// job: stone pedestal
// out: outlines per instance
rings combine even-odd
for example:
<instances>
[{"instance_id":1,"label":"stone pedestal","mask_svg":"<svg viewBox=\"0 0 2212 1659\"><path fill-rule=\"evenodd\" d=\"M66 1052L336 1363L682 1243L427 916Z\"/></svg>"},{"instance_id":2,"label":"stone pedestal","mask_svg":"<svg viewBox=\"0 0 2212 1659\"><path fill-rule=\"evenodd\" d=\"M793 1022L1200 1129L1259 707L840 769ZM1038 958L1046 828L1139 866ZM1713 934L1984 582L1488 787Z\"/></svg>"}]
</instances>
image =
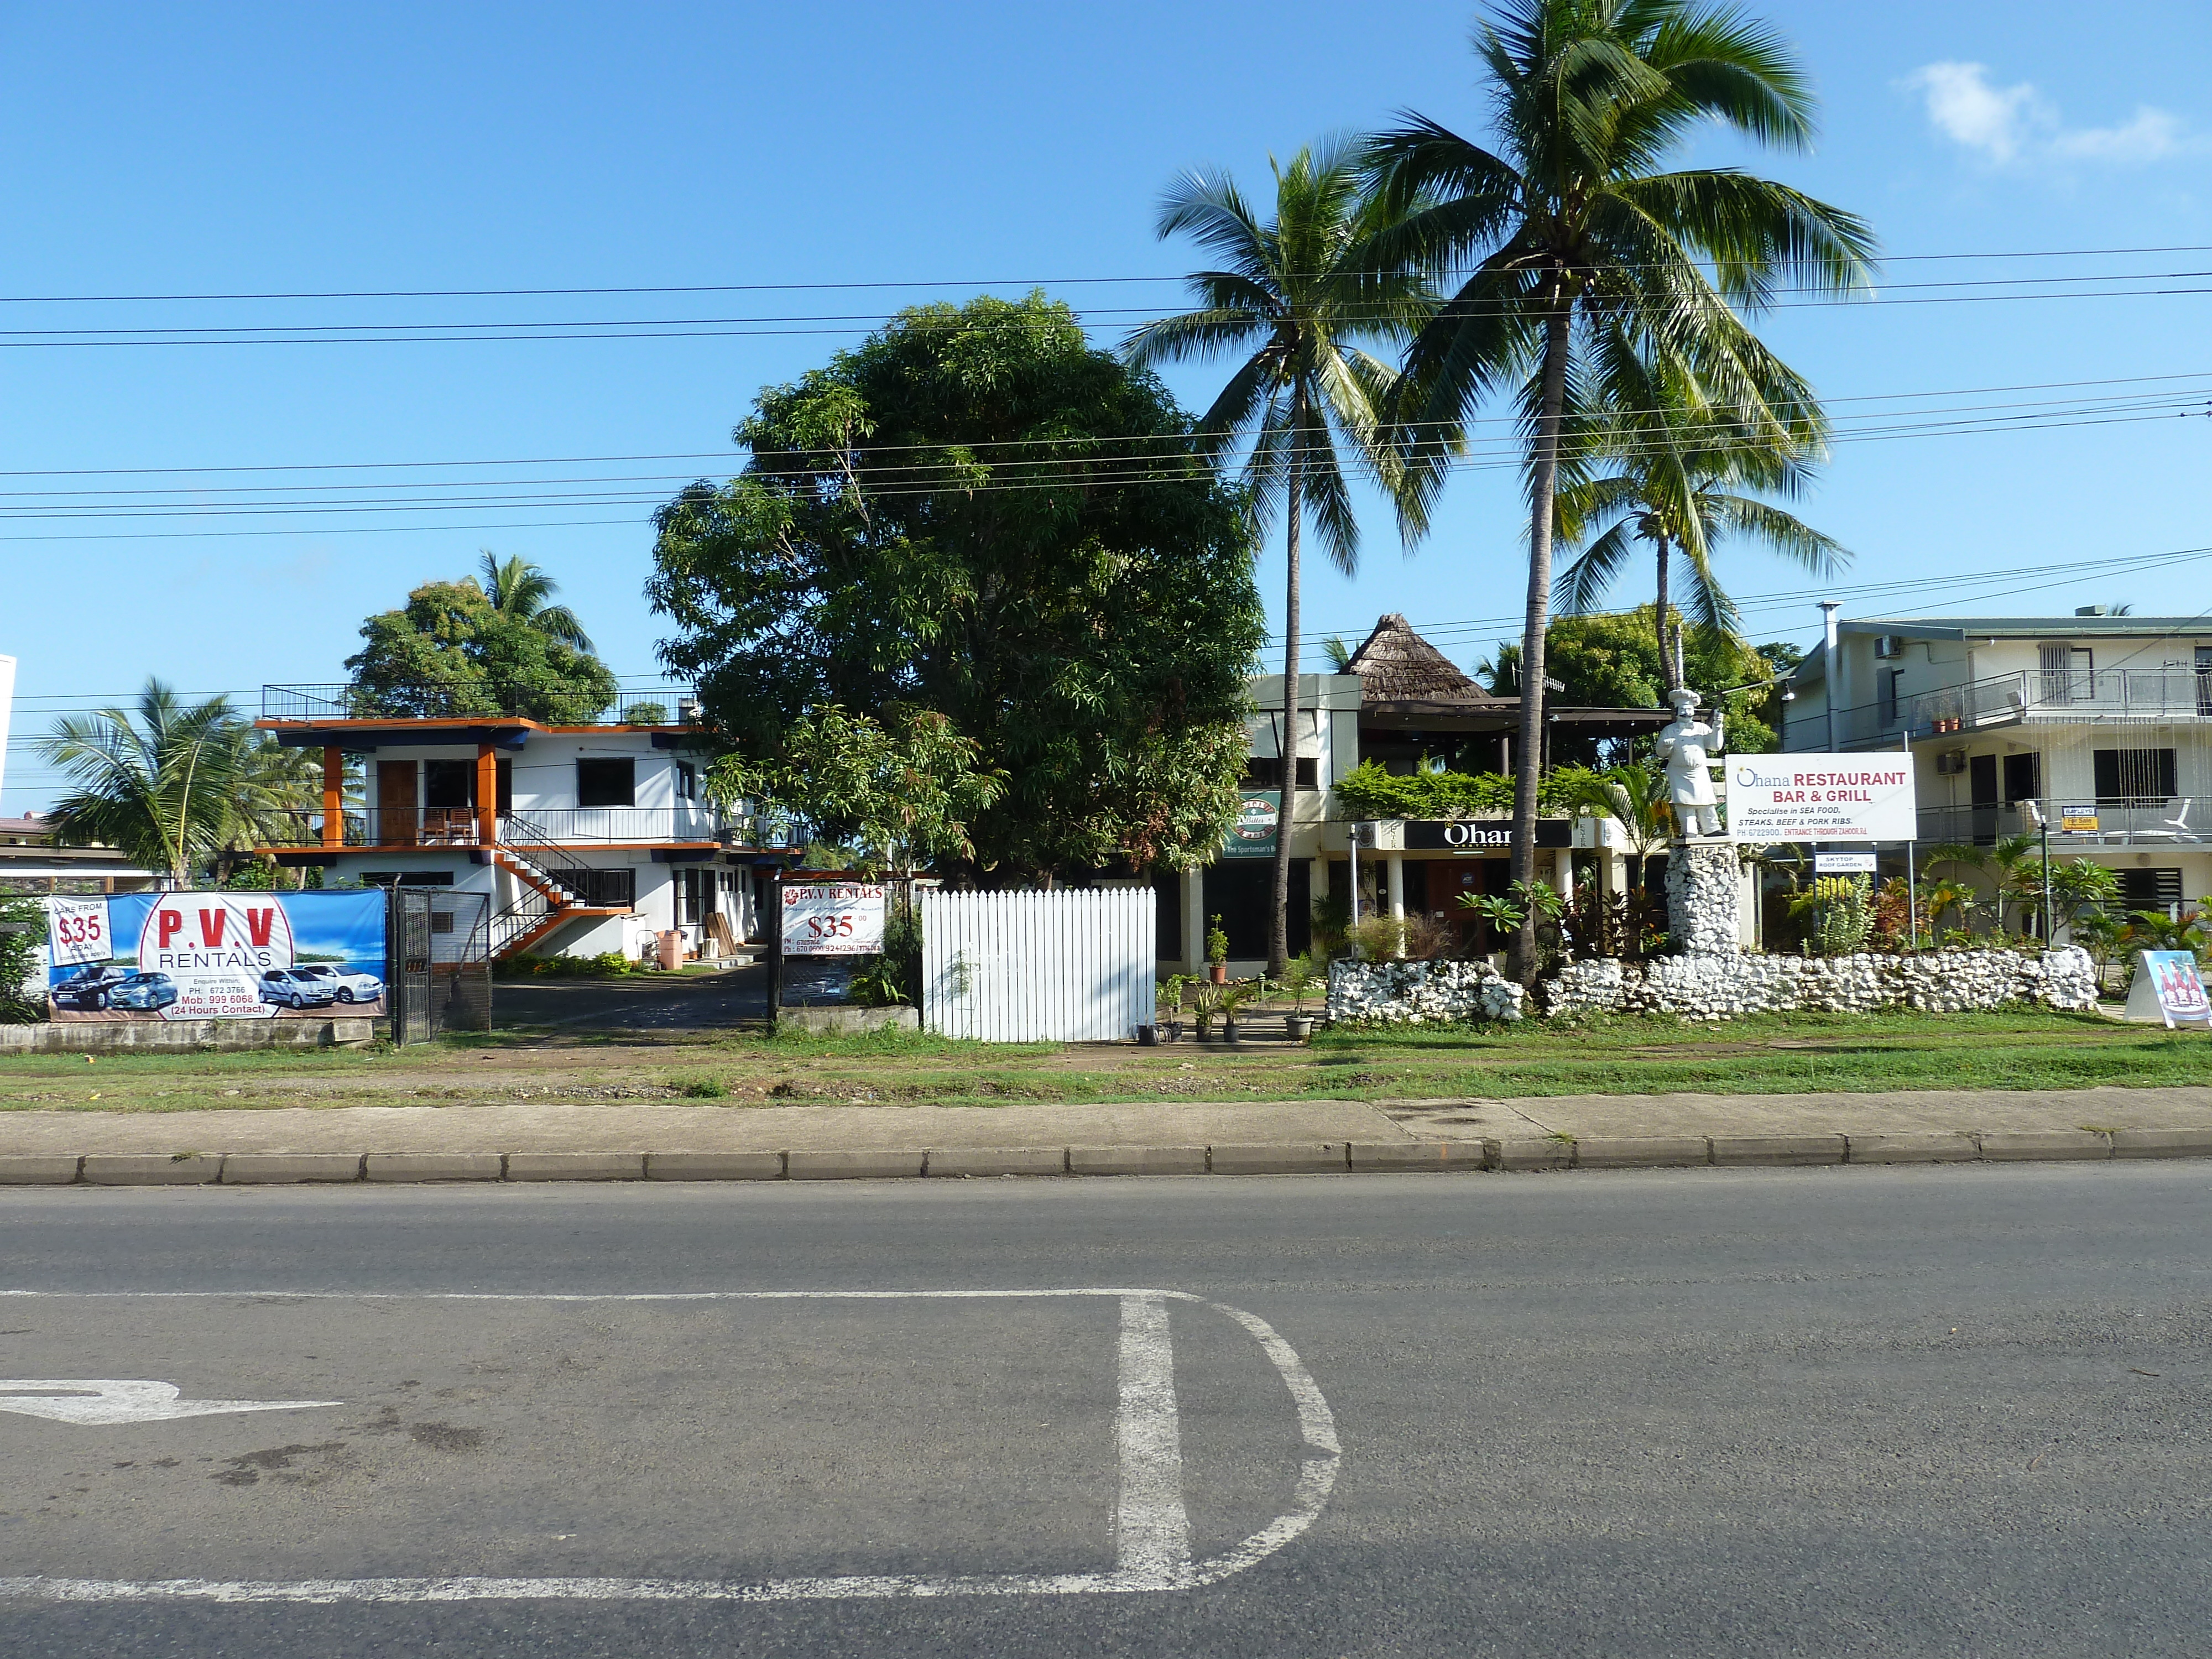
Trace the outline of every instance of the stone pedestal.
<instances>
[{"instance_id":1,"label":"stone pedestal","mask_svg":"<svg viewBox=\"0 0 2212 1659\"><path fill-rule=\"evenodd\" d=\"M1740 953L1739 910L1741 884L1738 852L1733 842L1720 837L1694 837L1671 842L1666 883L1669 928L1674 945L1684 954L1697 957L1735 957Z\"/></svg>"}]
</instances>

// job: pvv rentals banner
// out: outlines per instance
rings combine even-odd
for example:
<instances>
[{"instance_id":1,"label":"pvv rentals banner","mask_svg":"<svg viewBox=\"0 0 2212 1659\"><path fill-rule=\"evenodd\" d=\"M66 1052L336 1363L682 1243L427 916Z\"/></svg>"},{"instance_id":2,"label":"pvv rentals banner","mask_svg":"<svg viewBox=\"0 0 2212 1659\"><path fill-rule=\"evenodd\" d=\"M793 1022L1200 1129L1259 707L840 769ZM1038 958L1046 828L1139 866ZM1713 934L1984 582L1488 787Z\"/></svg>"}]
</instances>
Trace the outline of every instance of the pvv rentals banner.
<instances>
[{"instance_id":1,"label":"pvv rentals banner","mask_svg":"<svg viewBox=\"0 0 2212 1659\"><path fill-rule=\"evenodd\" d=\"M293 1018L373 1017L385 1012L386 895L380 889L324 892L204 891L47 898L50 1017L61 1022Z\"/></svg>"},{"instance_id":2,"label":"pvv rentals banner","mask_svg":"<svg viewBox=\"0 0 2212 1659\"><path fill-rule=\"evenodd\" d=\"M1728 834L1734 842L1761 843L1838 842L1850 843L1908 842L1917 839L1917 805L1912 757L1878 751L1873 754L1732 755L1726 758Z\"/></svg>"}]
</instances>

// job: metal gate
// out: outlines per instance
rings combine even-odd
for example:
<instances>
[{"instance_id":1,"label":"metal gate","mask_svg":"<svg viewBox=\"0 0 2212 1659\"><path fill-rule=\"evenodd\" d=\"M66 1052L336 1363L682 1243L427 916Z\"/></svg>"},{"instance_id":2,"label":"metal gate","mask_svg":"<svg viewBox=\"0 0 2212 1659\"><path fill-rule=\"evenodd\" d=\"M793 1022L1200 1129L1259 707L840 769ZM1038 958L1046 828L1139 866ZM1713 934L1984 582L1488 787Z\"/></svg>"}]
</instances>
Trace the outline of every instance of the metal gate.
<instances>
[{"instance_id":1,"label":"metal gate","mask_svg":"<svg viewBox=\"0 0 2212 1659\"><path fill-rule=\"evenodd\" d=\"M387 932L392 1041L397 1046L422 1042L446 1031L490 1030L491 988L489 954L490 896L471 890L396 887L392 890Z\"/></svg>"},{"instance_id":2,"label":"metal gate","mask_svg":"<svg viewBox=\"0 0 2212 1659\"><path fill-rule=\"evenodd\" d=\"M1152 887L1146 886L1040 892L925 892L922 896L924 1012L927 1028L942 1035L990 1041L1126 1041L1154 1018L1158 899Z\"/></svg>"},{"instance_id":3,"label":"metal gate","mask_svg":"<svg viewBox=\"0 0 2212 1659\"><path fill-rule=\"evenodd\" d=\"M396 1046L428 1041L432 1034L431 915L430 894L426 890L394 887L390 895L387 928L388 987L391 992L392 1038Z\"/></svg>"}]
</instances>

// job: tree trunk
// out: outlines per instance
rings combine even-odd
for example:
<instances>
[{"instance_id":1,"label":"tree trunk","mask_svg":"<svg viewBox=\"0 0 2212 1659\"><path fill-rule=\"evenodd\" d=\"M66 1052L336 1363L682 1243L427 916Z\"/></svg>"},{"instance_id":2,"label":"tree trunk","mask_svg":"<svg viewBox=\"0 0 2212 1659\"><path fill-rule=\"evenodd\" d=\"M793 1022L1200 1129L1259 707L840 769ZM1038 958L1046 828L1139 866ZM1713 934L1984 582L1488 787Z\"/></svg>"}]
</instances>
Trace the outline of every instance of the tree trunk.
<instances>
[{"instance_id":1,"label":"tree trunk","mask_svg":"<svg viewBox=\"0 0 2212 1659\"><path fill-rule=\"evenodd\" d=\"M1662 684L1662 703L1667 701L1666 695L1676 689L1678 679L1674 665L1674 657L1668 631L1670 543L1666 535L1657 537L1656 626L1661 659L1660 674Z\"/></svg>"},{"instance_id":2,"label":"tree trunk","mask_svg":"<svg viewBox=\"0 0 2212 1659\"><path fill-rule=\"evenodd\" d=\"M1301 515L1302 452L1306 402L1302 386L1293 400L1291 442L1287 483L1286 540L1287 564L1282 728L1277 747L1282 771L1277 833L1273 860L1267 975L1280 978L1287 966L1292 815L1296 796L1296 771L1299 748L1297 685L1300 648Z\"/></svg>"},{"instance_id":3,"label":"tree trunk","mask_svg":"<svg viewBox=\"0 0 2212 1659\"><path fill-rule=\"evenodd\" d=\"M1540 765L1544 752L1546 647L1559 448L1570 342L1571 301L1562 295L1559 307L1546 322L1540 416L1532 482L1532 528L1527 606L1522 654L1522 685L1510 866L1514 881L1533 882ZM1524 987L1532 985L1537 974L1536 906L1528 904L1509 952L1509 975Z\"/></svg>"}]
</instances>

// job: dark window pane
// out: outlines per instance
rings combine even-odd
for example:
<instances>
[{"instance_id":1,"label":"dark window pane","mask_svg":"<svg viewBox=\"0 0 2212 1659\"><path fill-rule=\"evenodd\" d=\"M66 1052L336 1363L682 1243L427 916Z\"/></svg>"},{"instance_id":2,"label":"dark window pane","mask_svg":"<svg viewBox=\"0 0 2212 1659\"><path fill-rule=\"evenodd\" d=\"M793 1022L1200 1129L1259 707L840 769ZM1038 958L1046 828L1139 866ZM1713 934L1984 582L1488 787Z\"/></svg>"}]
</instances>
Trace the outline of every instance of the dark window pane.
<instances>
[{"instance_id":1,"label":"dark window pane","mask_svg":"<svg viewBox=\"0 0 2212 1659\"><path fill-rule=\"evenodd\" d=\"M476 763L467 760L434 759L423 762L423 805L427 809L446 811L465 810L475 806Z\"/></svg>"},{"instance_id":2,"label":"dark window pane","mask_svg":"<svg viewBox=\"0 0 2212 1659\"><path fill-rule=\"evenodd\" d=\"M2095 793L2100 799L2162 801L2176 794L2176 753L2172 748L2097 750L2093 754Z\"/></svg>"},{"instance_id":3,"label":"dark window pane","mask_svg":"<svg viewBox=\"0 0 2212 1659\"><path fill-rule=\"evenodd\" d=\"M635 762L629 758L612 759L583 759L577 761L579 807L632 806L635 801Z\"/></svg>"}]
</instances>

